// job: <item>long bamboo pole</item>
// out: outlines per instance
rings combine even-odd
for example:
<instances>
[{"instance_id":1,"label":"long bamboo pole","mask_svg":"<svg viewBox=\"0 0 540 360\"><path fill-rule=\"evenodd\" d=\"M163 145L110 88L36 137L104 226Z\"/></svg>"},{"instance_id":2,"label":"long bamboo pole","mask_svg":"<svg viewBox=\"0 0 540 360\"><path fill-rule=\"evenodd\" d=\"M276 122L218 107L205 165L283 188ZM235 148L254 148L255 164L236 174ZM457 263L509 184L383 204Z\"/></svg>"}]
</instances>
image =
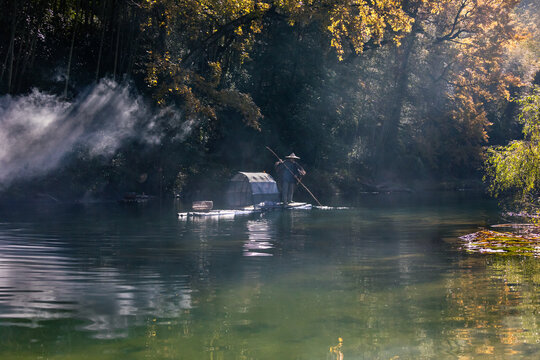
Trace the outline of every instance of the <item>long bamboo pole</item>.
<instances>
[{"instance_id":1,"label":"long bamboo pole","mask_svg":"<svg viewBox=\"0 0 540 360\"><path fill-rule=\"evenodd\" d=\"M282 162L286 169L290 172L300 185L302 185L306 191L310 194L320 207L322 205L319 201L313 194L301 181L294 173L283 161L274 151L267 146L266 145L266 149L270 151L280 162Z\"/></svg>"}]
</instances>

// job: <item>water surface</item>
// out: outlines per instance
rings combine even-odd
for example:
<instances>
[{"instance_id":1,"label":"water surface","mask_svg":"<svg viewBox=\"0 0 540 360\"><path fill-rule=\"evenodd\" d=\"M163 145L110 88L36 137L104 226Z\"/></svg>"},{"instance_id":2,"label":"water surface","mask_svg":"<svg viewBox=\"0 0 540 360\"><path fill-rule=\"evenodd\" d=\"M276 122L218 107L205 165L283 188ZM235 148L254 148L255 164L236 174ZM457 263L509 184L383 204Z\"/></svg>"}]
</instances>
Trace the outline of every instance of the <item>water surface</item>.
<instances>
[{"instance_id":1,"label":"water surface","mask_svg":"<svg viewBox=\"0 0 540 360\"><path fill-rule=\"evenodd\" d=\"M71 205L45 204L15 208L4 205L0 210L0 359L336 359L329 349L343 339L343 359L540 359L539 308L540 267L538 259L463 254L457 237L499 220L495 203L469 193L363 196L348 210L279 211L234 219L187 221L175 217L180 205L171 201L130 207L113 204Z\"/></svg>"}]
</instances>

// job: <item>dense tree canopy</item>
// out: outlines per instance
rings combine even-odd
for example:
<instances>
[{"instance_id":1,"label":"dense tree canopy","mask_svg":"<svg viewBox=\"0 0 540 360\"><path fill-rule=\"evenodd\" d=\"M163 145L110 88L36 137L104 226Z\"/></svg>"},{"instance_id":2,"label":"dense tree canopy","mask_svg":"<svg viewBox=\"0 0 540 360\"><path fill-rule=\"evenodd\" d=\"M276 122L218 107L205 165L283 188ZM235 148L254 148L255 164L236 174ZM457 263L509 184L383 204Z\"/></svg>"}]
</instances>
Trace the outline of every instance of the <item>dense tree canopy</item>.
<instances>
[{"instance_id":1,"label":"dense tree canopy","mask_svg":"<svg viewBox=\"0 0 540 360\"><path fill-rule=\"evenodd\" d=\"M533 1L503 0L382 0L378 1L312 0L99 0L59 1L35 0L3 0L0 24L5 31L0 34L0 91L5 94L25 94L35 87L69 100L76 97L81 90L105 77L130 84L154 106L156 112L168 111L176 115L154 117L151 125L160 129L160 138L154 146L132 139L111 156L90 159L80 149L73 153L67 167L44 181L44 187L71 178L100 194L105 187L118 190L139 189L154 193L193 188L203 180L220 182L234 170L270 170L273 159L263 148L268 144L280 153L297 152L320 183L319 191L327 190L323 184L351 190L388 182L397 183L454 181L478 176L484 147L492 140L501 145L520 132L520 123L514 120L516 106L508 100L527 90L539 68L538 5ZM143 187L139 180L142 174L150 174Z\"/></svg>"}]
</instances>

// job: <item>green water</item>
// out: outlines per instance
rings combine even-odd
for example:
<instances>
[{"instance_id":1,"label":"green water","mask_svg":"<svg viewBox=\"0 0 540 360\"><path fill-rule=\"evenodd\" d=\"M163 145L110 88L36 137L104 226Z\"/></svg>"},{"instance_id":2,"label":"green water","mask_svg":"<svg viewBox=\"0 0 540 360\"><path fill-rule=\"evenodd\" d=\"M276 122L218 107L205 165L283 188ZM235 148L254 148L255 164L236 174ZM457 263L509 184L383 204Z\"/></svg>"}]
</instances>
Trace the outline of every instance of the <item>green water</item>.
<instances>
[{"instance_id":1,"label":"green water","mask_svg":"<svg viewBox=\"0 0 540 360\"><path fill-rule=\"evenodd\" d=\"M74 205L36 205L16 208L0 206L0 359L337 359L329 349L343 339L341 351L344 359L540 359L540 260L535 258L503 257L463 253L457 237L499 220L495 203L468 193L443 194L359 197L348 210L277 211L259 216L222 220L184 221L175 216L181 205L172 201L129 207L113 204Z\"/></svg>"}]
</instances>

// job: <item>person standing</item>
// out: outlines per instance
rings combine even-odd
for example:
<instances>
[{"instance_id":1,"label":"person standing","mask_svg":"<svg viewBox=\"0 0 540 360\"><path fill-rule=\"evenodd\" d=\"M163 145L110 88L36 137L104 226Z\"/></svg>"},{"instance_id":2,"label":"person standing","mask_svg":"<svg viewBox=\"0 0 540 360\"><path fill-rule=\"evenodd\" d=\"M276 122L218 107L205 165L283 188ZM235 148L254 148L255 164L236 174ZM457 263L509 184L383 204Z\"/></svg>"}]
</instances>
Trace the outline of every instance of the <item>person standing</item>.
<instances>
[{"instance_id":1,"label":"person standing","mask_svg":"<svg viewBox=\"0 0 540 360\"><path fill-rule=\"evenodd\" d=\"M293 153L289 154L291 155L286 156L284 162L282 159L275 164L278 180L281 186L281 199L284 205L292 202L293 195L295 188L300 179L307 173L297 162L300 158Z\"/></svg>"}]
</instances>

